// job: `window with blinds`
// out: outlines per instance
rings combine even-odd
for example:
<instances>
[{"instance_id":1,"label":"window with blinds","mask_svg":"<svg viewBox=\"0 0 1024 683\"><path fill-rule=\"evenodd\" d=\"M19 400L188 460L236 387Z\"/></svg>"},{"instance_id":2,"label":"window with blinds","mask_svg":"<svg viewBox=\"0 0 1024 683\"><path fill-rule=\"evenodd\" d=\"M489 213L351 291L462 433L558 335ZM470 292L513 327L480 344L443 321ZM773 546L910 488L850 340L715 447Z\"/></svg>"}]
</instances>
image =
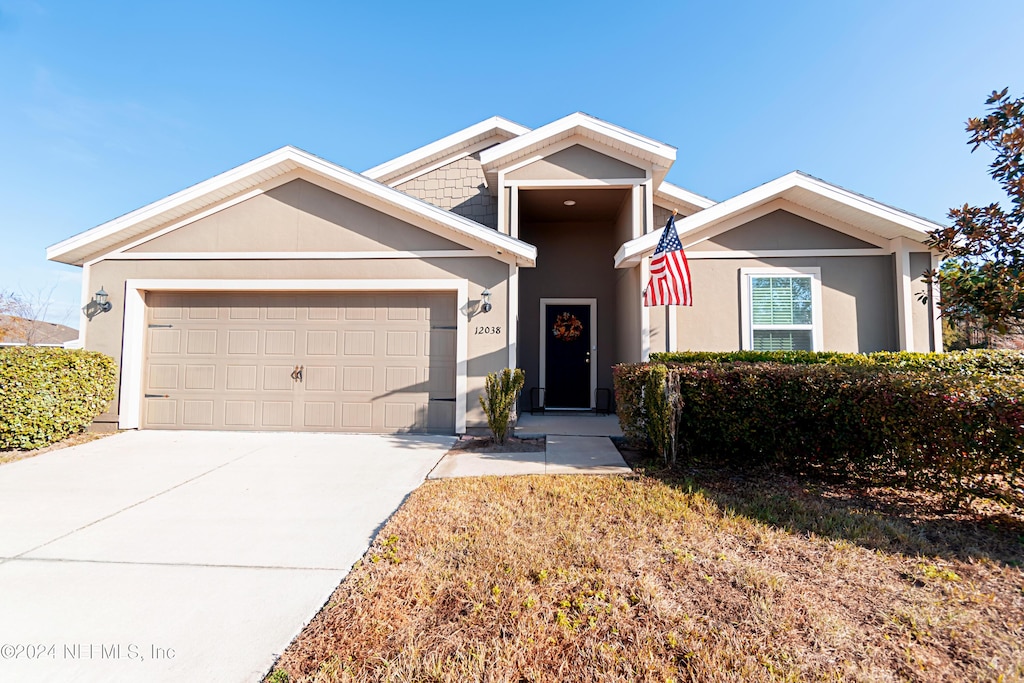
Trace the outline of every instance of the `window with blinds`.
<instances>
[{"instance_id":1,"label":"window with blinds","mask_svg":"<svg viewBox=\"0 0 1024 683\"><path fill-rule=\"evenodd\" d=\"M797 350L813 350L813 331L812 276L777 275L757 275L750 277L750 318L753 350L762 351Z\"/></svg>"}]
</instances>

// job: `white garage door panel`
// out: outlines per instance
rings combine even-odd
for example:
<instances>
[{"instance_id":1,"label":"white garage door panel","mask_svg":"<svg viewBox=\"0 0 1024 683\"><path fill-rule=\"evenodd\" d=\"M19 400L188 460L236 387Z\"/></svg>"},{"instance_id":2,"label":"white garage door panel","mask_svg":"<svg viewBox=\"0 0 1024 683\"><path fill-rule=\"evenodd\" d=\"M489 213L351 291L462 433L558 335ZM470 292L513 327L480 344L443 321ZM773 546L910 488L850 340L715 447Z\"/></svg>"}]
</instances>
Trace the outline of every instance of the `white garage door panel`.
<instances>
[{"instance_id":1,"label":"white garage door panel","mask_svg":"<svg viewBox=\"0 0 1024 683\"><path fill-rule=\"evenodd\" d=\"M428 293L289 294L263 293L148 293L147 298L147 333L142 426L146 428L400 432L405 431L453 432L455 423L456 309L454 294ZM301 381L292 377L301 366Z\"/></svg>"}]
</instances>

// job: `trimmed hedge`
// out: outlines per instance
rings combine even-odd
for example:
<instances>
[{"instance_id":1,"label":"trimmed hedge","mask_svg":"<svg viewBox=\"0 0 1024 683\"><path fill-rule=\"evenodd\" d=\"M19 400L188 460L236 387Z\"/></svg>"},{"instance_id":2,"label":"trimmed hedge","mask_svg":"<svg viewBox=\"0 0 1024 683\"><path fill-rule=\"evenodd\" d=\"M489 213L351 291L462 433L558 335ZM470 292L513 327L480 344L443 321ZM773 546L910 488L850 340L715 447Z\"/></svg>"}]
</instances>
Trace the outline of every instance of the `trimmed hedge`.
<instances>
[{"instance_id":1,"label":"trimmed hedge","mask_svg":"<svg viewBox=\"0 0 1024 683\"><path fill-rule=\"evenodd\" d=\"M768 362L784 364L812 364L874 366L920 370L937 370L949 373L1004 375L1024 375L1024 351L1006 350L972 350L968 351L942 353L896 352L884 351L865 354L855 353L797 351L779 351L769 352L755 351L711 352L689 351L651 354L651 361L672 364L752 362Z\"/></svg>"},{"instance_id":2,"label":"trimmed hedge","mask_svg":"<svg viewBox=\"0 0 1024 683\"><path fill-rule=\"evenodd\" d=\"M0 348L0 449L28 450L45 446L60 440L73 433L83 431L95 417L103 412L115 395L116 367L112 359L102 353L56 348L24 347Z\"/></svg>"},{"instance_id":3,"label":"trimmed hedge","mask_svg":"<svg viewBox=\"0 0 1024 683\"><path fill-rule=\"evenodd\" d=\"M870 366L764 363L706 363L666 366L655 364L620 365L615 368L615 385L621 425L626 436L657 451L664 447L655 441L666 418L650 414L669 404L663 400L649 401L651 376L663 374L670 379L678 403L676 445L681 456L725 461L738 466L772 464L799 473L820 473L885 485L893 484L939 492L957 502L972 496L999 496L1003 491L999 474L1013 485L1024 471L1024 378L1006 376L997 378Z\"/></svg>"}]
</instances>

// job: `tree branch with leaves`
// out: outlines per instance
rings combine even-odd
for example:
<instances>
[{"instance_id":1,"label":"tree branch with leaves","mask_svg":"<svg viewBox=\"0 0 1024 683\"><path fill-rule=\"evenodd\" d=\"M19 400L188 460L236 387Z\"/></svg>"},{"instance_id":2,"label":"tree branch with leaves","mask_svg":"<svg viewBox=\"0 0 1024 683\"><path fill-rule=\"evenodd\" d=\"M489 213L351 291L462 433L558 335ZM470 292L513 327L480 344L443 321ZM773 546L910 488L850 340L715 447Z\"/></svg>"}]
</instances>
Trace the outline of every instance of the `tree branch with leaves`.
<instances>
[{"instance_id":1,"label":"tree branch with leaves","mask_svg":"<svg viewBox=\"0 0 1024 683\"><path fill-rule=\"evenodd\" d=\"M944 316L953 317L967 313L974 315L985 329L1003 332L1024 327L1024 179L1024 98L1011 99L1007 89L993 93L986 101L989 111L983 118L970 118L966 126L973 152L983 145L997 155L989 167L990 176L999 183L1009 199L1007 208L996 202L982 208L965 204L948 212L952 224L929 233L929 245L958 263L957 267L929 273L927 279L941 283L942 298L940 305Z\"/></svg>"}]
</instances>

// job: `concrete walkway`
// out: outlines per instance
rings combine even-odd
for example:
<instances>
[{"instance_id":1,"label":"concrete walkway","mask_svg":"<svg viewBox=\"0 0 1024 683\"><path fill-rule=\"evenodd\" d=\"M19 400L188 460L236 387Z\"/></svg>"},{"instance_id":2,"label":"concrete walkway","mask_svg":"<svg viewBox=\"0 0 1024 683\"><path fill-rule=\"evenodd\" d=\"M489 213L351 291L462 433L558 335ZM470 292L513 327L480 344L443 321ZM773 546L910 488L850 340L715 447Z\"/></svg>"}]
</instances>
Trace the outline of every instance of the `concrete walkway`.
<instances>
[{"instance_id":1,"label":"concrete walkway","mask_svg":"<svg viewBox=\"0 0 1024 683\"><path fill-rule=\"evenodd\" d=\"M542 415L520 414L514 433L516 437L525 437L533 435L601 436L609 437L622 435L617 415L595 415L587 413L557 412L549 412Z\"/></svg>"},{"instance_id":2,"label":"concrete walkway","mask_svg":"<svg viewBox=\"0 0 1024 683\"><path fill-rule=\"evenodd\" d=\"M126 433L0 466L0 681L223 681L231 683L260 680L279 654L315 614L363 553L379 528L451 447L455 437L143 431Z\"/></svg>"},{"instance_id":3,"label":"concrete walkway","mask_svg":"<svg viewBox=\"0 0 1024 683\"><path fill-rule=\"evenodd\" d=\"M538 474L631 474L632 472L608 437L621 435L617 417L571 414L549 416L522 415L514 432L517 437L528 438L546 435L546 451L518 453L481 453L468 451L447 454L427 478L432 479L483 476L500 476Z\"/></svg>"}]
</instances>

